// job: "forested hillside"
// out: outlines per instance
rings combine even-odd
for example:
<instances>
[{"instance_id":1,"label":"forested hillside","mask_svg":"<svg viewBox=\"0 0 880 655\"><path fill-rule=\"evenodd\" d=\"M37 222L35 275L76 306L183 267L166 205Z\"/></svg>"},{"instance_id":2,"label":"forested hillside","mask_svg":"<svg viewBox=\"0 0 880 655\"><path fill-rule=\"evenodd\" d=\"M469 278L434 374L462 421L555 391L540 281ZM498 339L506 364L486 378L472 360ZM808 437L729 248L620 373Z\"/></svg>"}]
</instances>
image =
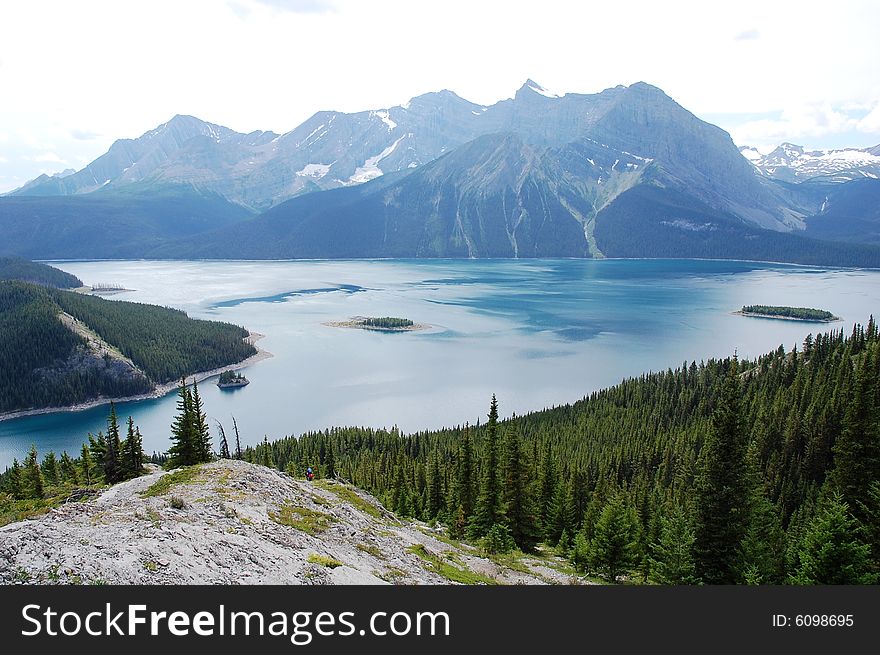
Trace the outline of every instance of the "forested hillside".
<instances>
[{"instance_id":1,"label":"forested hillside","mask_svg":"<svg viewBox=\"0 0 880 655\"><path fill-rule=\"evenodd\" d=\"M106 341L114 345L152 379L159 383L169 382L198 371L207 370L238 362L256 353L256 348L242 340L249 334L246 329L226 323L189 318L184 311L140 303L120 301L109 301L93 296L57 291L53 297L62 309L90 327Z\"/></svg>"},{"instance_id":2,"label":"forested hillside","mask_svg":"<svg viewBox=\"0 0 880 655\"><path fill-rule=\"evenodd\" d=\"M664 583L862 583L876 580L880 561L880 341L874 319L848 336L838 332L807 338L801 348L787 353L783 347L754 361L714 360L627 380L577 403L498 422L494 399L487 424L405 436L393 431L340 428L247 448L245 457L302 475L306 466L317 466L322 476L340 476L374 493L396 513L444 523L452 536L480 540L487 548L504 549L515 544L525 551L544 541L567 555L578 568L614 580L620 577Z\"/></svg>"},{"instance_id":3,"label":"forested hillside","mask_svg":"<svg viewBox=\"0 0 880 655\"><path fill-rule=\"evenodd\" d=\"M212 369L241 361L257 351L243 340L248 331L232 324L190 319L184 313L173 309L134 303L110 301L95 297L14 281L0 281L0 412L36 408L65 406L103 397L120 397L151 392L155 386L199 371ZM63 312L71 316L62 322Z\"/></svg>"},{"instance_id":4,"label":"forested hillside","mask_svg":"<svg viewBox=\"0 0 880 655\"><path fill-rule=\"evenodd\" d=\"M0 257L0 280L16 280L38 284L46 286L64 289L76 288L83 286L82 281L74 275L44 264L17 257Z\"/></svg>"}]
</instances>

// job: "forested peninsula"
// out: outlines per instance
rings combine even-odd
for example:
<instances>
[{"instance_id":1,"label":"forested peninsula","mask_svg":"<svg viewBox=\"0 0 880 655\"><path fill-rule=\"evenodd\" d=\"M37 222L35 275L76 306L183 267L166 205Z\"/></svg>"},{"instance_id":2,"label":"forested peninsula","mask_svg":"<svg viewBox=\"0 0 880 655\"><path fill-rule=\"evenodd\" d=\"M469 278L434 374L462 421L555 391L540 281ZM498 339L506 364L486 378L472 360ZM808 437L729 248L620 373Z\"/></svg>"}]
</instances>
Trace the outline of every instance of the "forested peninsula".
<instances>
[{"instance_id":1,"label":"forested peninsula","mask_svg":"<svg viewBox=\"0 0 880 655\"><path fill-rule=\"evenodd\" d=\"M96 401L155 393L160 385L166 385L186 376L235 364L257 354L257 349L247 340L249 333L245 328L226 323L191 319L183 311L139 303L114 301L16 280L2 280L0 284L0 416L7 418L20 412L73 406Z\"/></svg>"}]
</instances>

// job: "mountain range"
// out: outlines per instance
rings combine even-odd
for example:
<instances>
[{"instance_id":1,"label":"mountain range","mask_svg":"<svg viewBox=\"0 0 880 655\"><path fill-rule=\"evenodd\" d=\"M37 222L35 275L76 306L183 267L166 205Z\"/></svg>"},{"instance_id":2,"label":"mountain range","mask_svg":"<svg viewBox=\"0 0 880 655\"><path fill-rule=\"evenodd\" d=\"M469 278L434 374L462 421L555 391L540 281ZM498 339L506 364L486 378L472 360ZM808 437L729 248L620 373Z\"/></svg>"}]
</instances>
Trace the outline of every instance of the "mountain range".
<instances>
[{"instance_id":1,"label":"mountain range","mask_svg":"<svg viewBox=\"0 0 880 655\"><path fill-rule=\"evenodd\" d=\"M483 107L445 90L419 96L401 106L354 113L321 111L285 135L260 131L244 134L188 116L179 116L135 139L117 140L104 155L74 174L42 176L0 199L0 253L37 258L120 257L248 258L401 257L724 257L880 267L879 149L820 154L785 144L768 156L737 147L726 132L697 118L657 88L642 82L597 93L554 95L530 79L511 98Z\"/></svg>"}]
</instances>

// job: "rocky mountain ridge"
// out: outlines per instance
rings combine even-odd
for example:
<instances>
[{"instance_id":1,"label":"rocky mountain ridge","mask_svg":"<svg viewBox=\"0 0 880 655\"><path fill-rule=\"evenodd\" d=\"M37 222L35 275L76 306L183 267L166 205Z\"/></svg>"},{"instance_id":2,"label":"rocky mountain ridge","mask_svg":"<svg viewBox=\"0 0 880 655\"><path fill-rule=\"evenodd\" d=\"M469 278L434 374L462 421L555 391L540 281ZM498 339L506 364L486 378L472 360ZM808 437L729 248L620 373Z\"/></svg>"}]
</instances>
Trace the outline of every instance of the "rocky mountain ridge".
<instances>
[{"instance_id":1,"label":"rocky mountain ridge","mask_svg":"<svg viewBox=\"0 0 880 655\"><path fill-rule=\"evenodd\" d=\"M111 487L96 497L66 504L40 517L0 527L0 583L119 584L563 584L574 581L559 558L546 555L524 556L512 567L485 557L474 547L447 539L441 530L393 516L373 496L341 482L296 480L276 470L236 460L219 460L197 467L168 472L154 468L146 475Z\"/></svg>"}]
</instances>

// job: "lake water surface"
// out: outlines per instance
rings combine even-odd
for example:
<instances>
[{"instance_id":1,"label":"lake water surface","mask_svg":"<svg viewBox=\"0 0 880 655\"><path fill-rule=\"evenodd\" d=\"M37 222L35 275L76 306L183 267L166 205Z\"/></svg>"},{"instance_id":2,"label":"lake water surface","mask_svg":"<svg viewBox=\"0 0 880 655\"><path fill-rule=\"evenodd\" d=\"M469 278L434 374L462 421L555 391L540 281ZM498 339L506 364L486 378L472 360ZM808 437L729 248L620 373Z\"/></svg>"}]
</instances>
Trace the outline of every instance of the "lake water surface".
<instances>
[{"instance_id":1,"label":"lake water surface","mask_svg":"<svg viewBox=\"0 0 880 655\"><path fill-rule=\"evenodd\" d=\"M275 356L243 370L252 383L243 389L220 391L210 379L199 386L215 436L215 418L231 433L231 416L235 415L245 444L338 425L393 426L409 431L453 425L485 416L491 394L497 394L503 417L571 401L627 377L710 357L757 356L784 343L787 349L812 332L844 328L880 312L880 272L721 261L667 260L402 260L360 261L212 262L101 261L56 263L88 284L115 283L134 290L112 298L179 307L193 317L229 321L266 335L258 344ZM61 412L0 422L0 467L24 455L32 442L44 450L77 452L86 434L106 428L107 405L79 412ZM122 418L132 415L142 431L146 452L166 450L176 399L173 393L163 398L122 404L117 409ZM731 313L747 303L825 308L844 320L830 325L740 317ZM429 331L386 333L324 326L356 315L404 317L433 326Z\"/></svg>"}]
</instances>

